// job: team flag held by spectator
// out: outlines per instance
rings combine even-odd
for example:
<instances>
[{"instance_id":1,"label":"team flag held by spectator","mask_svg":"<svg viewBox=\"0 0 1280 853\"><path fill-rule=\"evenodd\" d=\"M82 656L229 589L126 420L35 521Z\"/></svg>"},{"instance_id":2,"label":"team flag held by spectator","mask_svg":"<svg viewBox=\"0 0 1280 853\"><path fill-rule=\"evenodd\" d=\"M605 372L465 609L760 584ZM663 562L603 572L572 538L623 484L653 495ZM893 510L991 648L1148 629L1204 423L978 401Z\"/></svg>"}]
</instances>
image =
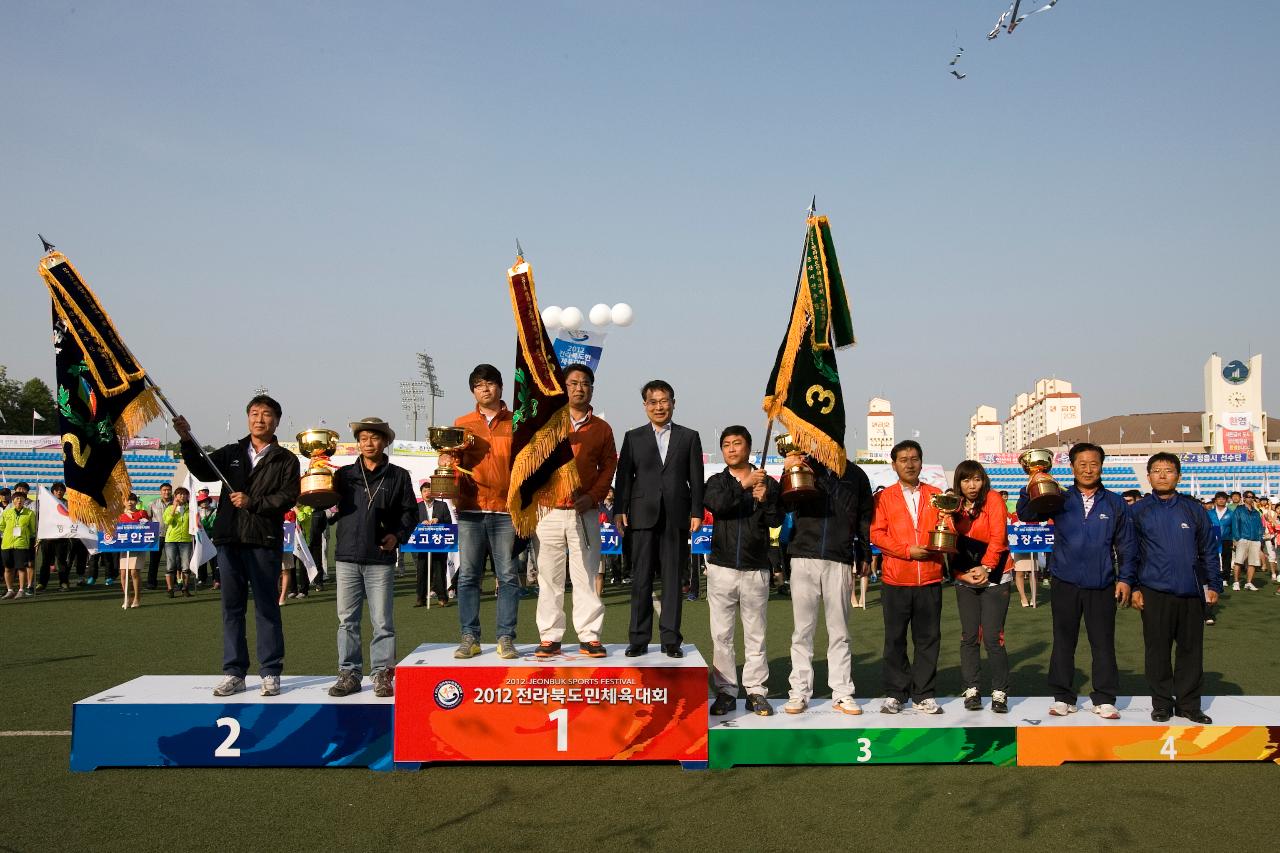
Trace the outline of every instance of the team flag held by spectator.
<instances>
[{"instance_id":1,"label":"team flag held by spectator","mask_svg":"<svg viewBox=\"0 0 1280 853\"><path fill-rule=\"evenodd\" d=\"M127 347L94 294L65 256L47 243L38 269L52 297L53 342L55 354L56 402L64 459L64 477L68 512L75 520L95 526L111 535L131 490L131 482L123 458L122 444L161 414L154 390L146 384L146 374Z\"/></svg>"},{"instance_id":2,"label":"team flag held by spectator","mask_svg":"<svg viewBox=\"0 0 1280 853\"><path fill-rule=\"evenodd\" d=\"M531 267L519 253L514 266L507 272L517 334L516 361L514 376L512 470L508 496L508 507L516 532L523 537L531 537L537 528L537 500L544 495L556 503L570 496L581 486L569 440L571 424L562 370L557 360L538 308Z\"/></svg>"},{"instance_id":3,"label":"team flag held by spectator","mask_svg":"<svg viewBox=\"0 0 1280 853\"><path fill-rule=\"evenodd\" d=\"M763 408L768 417L780 420L800 448L836 473L843 474L847 462L844 441L846 421L835 350L853 345L855 341L846 293L837 262L827 216L810 216L807 221L806 243L788 328L766 387Z\"/></svg>"}]
</instances>

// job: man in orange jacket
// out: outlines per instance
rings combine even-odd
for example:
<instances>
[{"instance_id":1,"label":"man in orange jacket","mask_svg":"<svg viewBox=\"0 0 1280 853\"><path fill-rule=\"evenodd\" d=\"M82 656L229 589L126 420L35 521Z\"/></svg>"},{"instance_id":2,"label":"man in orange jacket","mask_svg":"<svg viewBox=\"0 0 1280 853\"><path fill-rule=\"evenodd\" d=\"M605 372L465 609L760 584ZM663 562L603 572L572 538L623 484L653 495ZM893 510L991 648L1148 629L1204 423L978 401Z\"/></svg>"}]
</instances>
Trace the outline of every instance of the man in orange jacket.
<instances>
[{"instance_id":1,"label":"man in orange jacket","mask_svg":"<svg viewBox=\"0 0 1280 853\"><path fill-rule=\"evenodd\" d=\"M453 657L465 660L480 654L479 597L486 555L491 556L497 578L497 653L500 658L513 659L520 657L514 645L521 588L513 559L514 529L507 506L512 460L512 414L501 398L503 387L502 374L492 364L480 364L469 375L469 385L476 401L475 410L455 419L455 426L464 427L475 437L472 445L461 453L461 465L472 473L461 478L456 504L459 533L460 561L457 585L462 639Z\"/></svg>"},{"instance_id":2,"label":"man in orange jacket","mask_svg":"<svg viewBox=\"0 0 1280 853\"><path fill-rule=\"evenodd\" d=\"M910 695L915 710L932 715L943 712L935 699L935 684L941 635L940 628L943 568L938 557L925 549L930 531L937 525L938 513L929 500L941 490L919 480L924 458L920 444L906 439L891 449L891 461L899 482L880 491L875 497L875 511L870 533L872 543L882 551L882 605L885 633L883 660L883 680L886 697L880 711L897 715ZM907 630L910 628L915 656L913 664L907 657Z\"/></svg>"}]
</instances>

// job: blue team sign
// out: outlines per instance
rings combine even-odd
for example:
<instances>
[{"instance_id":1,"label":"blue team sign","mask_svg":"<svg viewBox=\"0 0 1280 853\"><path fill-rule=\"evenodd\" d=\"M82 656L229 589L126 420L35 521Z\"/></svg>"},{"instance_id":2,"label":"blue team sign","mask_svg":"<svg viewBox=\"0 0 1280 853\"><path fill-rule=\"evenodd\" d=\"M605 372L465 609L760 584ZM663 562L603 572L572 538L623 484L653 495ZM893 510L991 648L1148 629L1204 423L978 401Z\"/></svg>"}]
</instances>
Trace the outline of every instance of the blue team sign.
<instances>
[{"instance_id":1,"label":"blue team sign","mask_svg":"<svg viewBox=\"0 0 1280 853\"><path fill-rule=\"evenodd\" d=\"M622 554L622 536L614 525L607 523L602 523L600 527L601 547L601 555L618 555Z\"/></svg>"},{"instance_id":2,"label":"blue team sign","mask_svg":"<svg viewBox=\"0 0 1280 853\"><path fill-rule=\"evenodd\" d=\"M435 524L424 522L417 526L405 544L401 546L401 551L409 553L442 553L455 552L459 551L458 536L458 526L454 524Z\"/></svg>"},{"instance_id":3,"label":"blue team sign","mask_svg":"<svg viewBox=\"0 0 1280 853\"><path fill-rule=\"evenodd\" d=\"M116 525L114 536L106 537L102 531L98 531L97 546L99 553L115 553L159 550L161 545L160 522L137 522Z\"/></svg>"},{"instance_id":4,"label":"blue team sign","mask_svg":"<svg viewBox=\"0 0 1280 853\"><path fill-rule=\"evenodd\" d=\"M1055 532L1051 525L1033 524L1007 525L1007 534L1010 551L1018 553L1047 553L1053 550Z\"/></svg>"},{"instance_id":5,"label":"blue team sign","mask_svg":"<svg viewBox=\"0 0 1280 853\"><path fill-rule=\"evenodd\" d=\"M707 555L711 553L711 549L713 529L713 525L703 525L691 537L691 553L697 555Z\"/></svg>"}]
</instances>

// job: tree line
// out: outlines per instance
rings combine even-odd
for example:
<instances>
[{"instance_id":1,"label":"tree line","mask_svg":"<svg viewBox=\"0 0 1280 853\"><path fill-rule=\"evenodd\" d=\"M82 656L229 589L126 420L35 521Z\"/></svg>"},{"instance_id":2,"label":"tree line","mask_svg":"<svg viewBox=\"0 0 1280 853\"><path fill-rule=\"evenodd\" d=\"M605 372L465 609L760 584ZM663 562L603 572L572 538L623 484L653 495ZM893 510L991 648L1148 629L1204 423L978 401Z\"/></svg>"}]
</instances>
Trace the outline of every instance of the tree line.
<instances>
[{"instance_id":1,"label":"tree line","mask_svg":"<svg viewBox=\"0 0 1280 853\"><path fill-rule=\"evenodd\" d=\"M35 421L35 432L43 434L56 433L58 429L57 412L53 392L45 382L38 378L31 378L23 382L9 378L6 366L0 364L0 433L17 435L30 433L32 429L33 411L44 419Z\"/></svg>"}]
</instances>

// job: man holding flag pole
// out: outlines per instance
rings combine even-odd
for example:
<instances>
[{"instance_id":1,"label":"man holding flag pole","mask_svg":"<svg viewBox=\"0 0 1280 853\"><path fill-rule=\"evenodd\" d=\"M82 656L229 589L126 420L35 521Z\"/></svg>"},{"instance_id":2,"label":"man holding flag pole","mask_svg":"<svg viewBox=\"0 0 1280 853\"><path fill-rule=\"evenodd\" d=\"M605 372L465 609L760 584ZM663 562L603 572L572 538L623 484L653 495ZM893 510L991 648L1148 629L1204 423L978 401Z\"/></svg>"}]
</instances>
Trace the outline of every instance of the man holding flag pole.
<instances>
[{"instance_id":1,"label":"man holding flag pole","mask_svg":"<svg viewBox=\"0 0 1280 853\"><path fill-rule=\"evenodd\" d=\"M159 416L161 403L170 412L189 468L198 479L223 481L225 498L212 537L226 557L223 570L224 680L213 692L222 697L245 690L243 675L248 663L244 618L249 581L256 587L257 634L263 695L277 695L284 654L283 634L274 592L284 511L295 503L299 492L298 457L277 445L274 433L282 410L270 397L255 398L248 407L251 435L210 455L193 439L189 425L173 408L122 340L108 314L67 258L42 237L45 253L37 268L51 295L58 417L63 450L68 511L72 518L112 533L132 488L123 457L122 442L138 434L147 423Z\"/></svg>"},{"instance_id":2,"label":"man holding flag pole","mask_svg":"<svg viewBox=\"0 0 1280 853\"><path fill-rule=\"evenodd\" d=\"M788 429L792 448L783 465L787 471L806 468L813 470L815 493L792 501L796 526L788 551L791 557L791 596L794 614L789 699L782 710L794 715L806 711L813 692L813 640L819 603L823 607L828 637L828 678L834 709L853 716L863 713L855 700L847 619L854 579L867 563L857 559L856 548L869 542L872 505L869 477L856 465L849 464L843 442L846 424L835 350L855 344L850 312L826 216L817 216L810 206L805 246L788 329L769 379L763 404L771 428L775 417Z\"/></svg>"}]
</instances>

